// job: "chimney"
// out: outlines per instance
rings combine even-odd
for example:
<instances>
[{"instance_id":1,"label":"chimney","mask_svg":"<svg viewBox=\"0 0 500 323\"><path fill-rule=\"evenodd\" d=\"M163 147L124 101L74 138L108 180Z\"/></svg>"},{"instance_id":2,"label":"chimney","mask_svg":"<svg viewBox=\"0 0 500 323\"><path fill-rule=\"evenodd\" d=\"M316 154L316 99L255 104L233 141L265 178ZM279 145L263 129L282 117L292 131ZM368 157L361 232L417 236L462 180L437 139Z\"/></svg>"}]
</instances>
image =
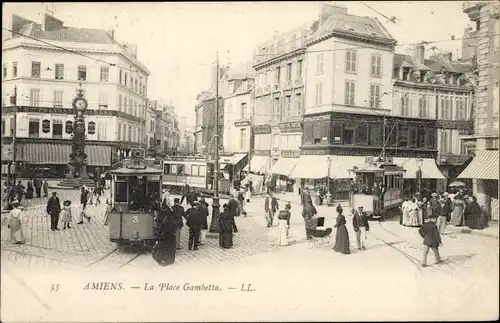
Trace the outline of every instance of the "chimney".
<instances>
[{"instance_id":1,"label":"chimney","mask_svg":"<svg viewBox=\"0 0 500 323\"><path fill-rule=\"evenodd\" d=\"M450 52L443 52L443 59L448 61L452 61L452 53Z\"/></svg>"},{"instance_id":2,"label":"chimney","mask_svg":"<svg viewBox=\"0 0 500 323\"><path fill-rule=\"evenodd\" d=\"M423 44L422 43L415 45L415 46L413 50L413 55L412 55L415 62L419 64L423 64L424 62L425 52L425 48Z\"/></svg>"},{"instance_id":3,"label":"chimney","mask_svg":"<svg viewBox=\"0 0 500 323\"><path fill-rule=\"evenodd\" d=\"M106 32L108 36L109 36L111 40L115 40L114 37L114 29L113 29L106 31Z\"/></svg>"},{"instance_id":4,"label":"chimney","mask_svg":"<svg viewBox=\"0 0 500 323\"><path fill-rule=\"evenodd\" d=\"M42 23L42 27L44 31L52 31L60 29L63 27L63 21L58 19L51 15L45 12Z\"/></svg>"}]
</instances>

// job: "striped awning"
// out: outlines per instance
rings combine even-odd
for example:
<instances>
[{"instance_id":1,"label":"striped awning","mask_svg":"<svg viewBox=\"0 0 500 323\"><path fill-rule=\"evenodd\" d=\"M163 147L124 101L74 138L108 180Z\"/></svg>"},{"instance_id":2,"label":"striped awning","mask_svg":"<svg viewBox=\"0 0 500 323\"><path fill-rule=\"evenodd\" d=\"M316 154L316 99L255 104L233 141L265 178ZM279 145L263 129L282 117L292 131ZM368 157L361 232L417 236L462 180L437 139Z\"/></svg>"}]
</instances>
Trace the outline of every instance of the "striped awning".
<instances>
[{"instance_id":1,"label":"striped awning","mask_svg":"<svg viewBox=\"0 0 500 323\"><path fill-rule=\"evenodd\" d=\"M434 159L430 158L422 158L422 164L420 168L422 172L422 179L445 179L444 175L441 172L438 168ZM407 179L416 179L416 173L419 168L417 158L394 157L393 160L394 164L402 167L406 170L404 178Z\"/></svg>"},{"instance_id":2,"label":"striped awning","mask_svg":"<svg viewBox=\"0 0 500 323\"><path fill-rule=\"evenodd\" d=\"M499 179L499 150L477 150L476 155L470 163L465 169L458 177L459 178L484 179L495 180Z\"/></svg>"},{"instance_id":3,"label":"striped awning","mask_svg":"<svg viewBox=\"0 0 500 323\"><path fill-rule=\"evenodd\" d=\"M275 174L283 175L289 177L299 160L299 158L279 158L275 164L271 167L270 172L270 173Z\"/></svg>"},{"instance_id":4,"label":"striped awning","mask_svg":"<svg viewBox=\"0 0 500 323\"><path fill-rule=\"evenodd\" d=\"M29 164L66 165L69 161L69 156L71 153L71 145L66 144L48 143L27 143L22 146L21 154L15 159L21 160ZM88 166L110 166L111 158L111 146L93 145L89 145L84 148L87 155Z\"/></svg>"}]
</instances>

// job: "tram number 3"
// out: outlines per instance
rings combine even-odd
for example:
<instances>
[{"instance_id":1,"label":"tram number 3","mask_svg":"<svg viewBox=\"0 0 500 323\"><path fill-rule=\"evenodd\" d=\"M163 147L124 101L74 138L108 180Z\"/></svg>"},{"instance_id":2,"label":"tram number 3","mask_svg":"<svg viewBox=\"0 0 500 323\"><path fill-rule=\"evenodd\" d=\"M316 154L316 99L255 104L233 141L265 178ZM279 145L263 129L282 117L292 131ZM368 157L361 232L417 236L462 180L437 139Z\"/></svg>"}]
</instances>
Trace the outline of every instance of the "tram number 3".
<instances>
[{"instance_id":1,"label":"tram number 3","mask_svg":"<svg viewBox=\"0 0 500 323\"><path fill-rule=\"evenodd\" d=\"M138 216L133 216L133 220L132 218L133 223L138 223L139 221Z\"/></svg>"}]
</instances>

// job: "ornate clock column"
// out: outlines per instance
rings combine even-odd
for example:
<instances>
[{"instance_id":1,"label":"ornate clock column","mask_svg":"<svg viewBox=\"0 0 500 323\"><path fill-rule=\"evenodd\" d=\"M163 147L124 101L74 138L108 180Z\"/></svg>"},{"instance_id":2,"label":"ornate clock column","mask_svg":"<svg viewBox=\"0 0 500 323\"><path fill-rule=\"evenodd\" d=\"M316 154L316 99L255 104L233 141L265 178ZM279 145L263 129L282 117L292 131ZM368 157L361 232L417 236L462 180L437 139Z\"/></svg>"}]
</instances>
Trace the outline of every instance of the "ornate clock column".
<instances>
[{"instance_id":1,"label":"ornate clock column","mask_svg":"<svg viewBox=\"0 0 500 323\"><path fill-rule=\"evenodd\" d=\"M85 120L84 113L88 106L88 102L84 97L83 90L80 82L80 87L77 91L77 95L73 101L72 105L75 113L75 119L72 134L72 151L69 156L69 163L68 161L69 170L67 178L58 184L61 186L77 188L83 185L92 185L93 181L89 179L86 168L87 164L87 155L85 152Z\"/></svg>"}]
</instances>

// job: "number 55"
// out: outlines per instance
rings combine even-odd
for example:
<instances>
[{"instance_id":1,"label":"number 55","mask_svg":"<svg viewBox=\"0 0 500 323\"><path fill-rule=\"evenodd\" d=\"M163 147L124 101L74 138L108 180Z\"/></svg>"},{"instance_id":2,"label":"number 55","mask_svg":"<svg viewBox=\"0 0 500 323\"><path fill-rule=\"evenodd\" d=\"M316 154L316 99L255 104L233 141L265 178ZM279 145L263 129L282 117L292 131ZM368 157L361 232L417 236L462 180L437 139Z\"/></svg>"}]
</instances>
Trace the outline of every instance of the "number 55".
<instances>
[{"instance_id":1,"label":"number 55","mask_svg":"<svg viewBox=\"0 0 500 323\"><path fill-rule=\"evenodd\" d=\"M52 284L50 290L50 292L57 292L59 289L59 284Z\"/></svg>"}]
</instances>

